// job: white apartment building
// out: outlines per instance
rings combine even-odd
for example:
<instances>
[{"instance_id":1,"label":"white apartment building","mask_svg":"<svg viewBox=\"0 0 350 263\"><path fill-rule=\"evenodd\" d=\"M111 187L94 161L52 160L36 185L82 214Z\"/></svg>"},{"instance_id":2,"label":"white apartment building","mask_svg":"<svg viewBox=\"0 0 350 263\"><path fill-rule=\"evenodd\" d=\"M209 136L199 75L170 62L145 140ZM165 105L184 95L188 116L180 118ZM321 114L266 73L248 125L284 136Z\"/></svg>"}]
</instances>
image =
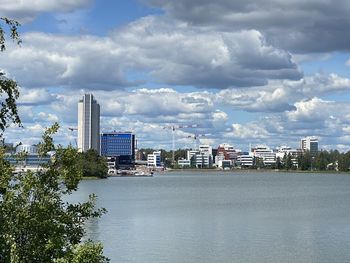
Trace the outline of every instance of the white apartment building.
<instances>
[{"instance_id":1,"label":"white apartment building","mask_svg":"<svg viewBox=\"0 0 350 263\"><path fill-rule=\"evenodd\" d=\"M157 151L153 152L153 154L148 154L147 157L147 166L150 167L161 167L161 153L160 151Z\"/></svg>"},{"instance_id":2,"label":"white apartment building","mask_svg":"<svg viewBox=\"0 0 350 263\"><path fill-rule=\"evenodd\" d=\"M179 159L178 162L178 166L183 167L181 168L186 167L190 167L191 165L191 161L186 159Z\"/></svg>"},{"instance_id":3,"label":"white apartment building","mask_svg":"<svg viewBox=\"0 0 350 263\"><path fill-rule=\"evenodd\" d=\"M280 158L281 162L283 160L284 156L286 156L290 154L291 156L292 161L293 165L297 167L298 165L298 156L301 152L302 151L295 149L290 148L292 147L286 146L280 146L277 148L276 157L276 158Z\"/></svg>"},{"instance_id":4,"label":"white apartment building","mask_svg":"<svg viewBox=\"0 0 350 263\"><path fill-rule=\"evenodd\" d=\"M100 106L94 98L92 94L85 94L82 99L78 103L78 150L84 152L90 149L94 149L100 153Z\"/></svg>"},{"instance_id":5,"label":"white apartment building","mask_svg":"<svg viewBox=\"0 0 350 263\"><path fill-rule=\"evenodd\" d=\"M242 154L237 156L237 162L240 166L244 167L248 167L253 166L254 162L254 157L250 154Z\"/></svg>"},{"instance_id":6,"label":"white apartment building","mask_svg":"<svg viewBox=\"0 0 350 263\"><path fill-rule=\"evenodd\" d=\"M196 155L195 156L195 164L197 168L208 168L212 167L212 161L213 163L212 155L205 153L200 153Z\"/></svg>"},{"instance_id":7,"label":"white apartment building","mask_svg":"<svg viewBox=\"0 0 350 263\"><path fill-rule=\"evenodd\" d=\"M199 148L198 149L201 154L213 155L212 154L212 147L208 145L199 145Z\"/></svg>"},{"instance_id":8,"label":"white apartment building","mask_svg":"<svg viewBox=\"0 0 350 263\"><path fill-rule=\"evenodd\" d=\"M187 160L191 161L189 162L191 163L198 168L208 168L212 167L213 162L212 147L208 145L199 145L198 150L191 150L187 151Z\"/></svg>"},{"instance_id":9,"label":"white apartment building","mask_svg":"<svg viewBox=\"0 0 350 263\"><path fill-rule=\"evenodd\" d=\"M272 165L276 163L276 153L266 145L258 145L250 150L253 157L258 158L259 158L263 161L264 165Z\"/></svg>"},{"instance_id":10,"label":"white apartment building","mask_svg":"<svg viewBox=\"0 0 350 263\"><path fill-rule=\"evenodd\" d=\"M309 151L311 155L316 156L318 152L318 138L313 136L307 136L309 137L302 138L300 142L300 148L304 151Z\"/></svg>"},{"instance_id":11,"label":"white apartment building","mask_svg":"<svg viewBox=\"0 0 350 263\"><path fill-rule=\"evenodd\" d=\"M22 152L26 153L30 155L34 155L38 154L38 148L36 146L32 145L20 145L16 147L16 153L19 154L17 153L22 153Z\"/></svg>"}]
</instances>

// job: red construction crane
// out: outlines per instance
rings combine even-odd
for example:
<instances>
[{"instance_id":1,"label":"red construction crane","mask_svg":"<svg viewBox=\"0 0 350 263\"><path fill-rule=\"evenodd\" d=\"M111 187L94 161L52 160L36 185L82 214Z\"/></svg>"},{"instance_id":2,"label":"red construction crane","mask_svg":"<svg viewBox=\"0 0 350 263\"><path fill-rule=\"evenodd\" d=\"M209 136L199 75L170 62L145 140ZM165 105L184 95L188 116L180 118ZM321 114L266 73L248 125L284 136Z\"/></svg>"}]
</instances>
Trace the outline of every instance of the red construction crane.
<instances>
[{"instance_id":1,"label":"red construction crane","mask_svg":"<svg viewBox=\"0 0 350 263\"><path fill-rule=\"evenodd\" d=\"M163 127L163 129L170 129L172 132L172 163L175 164L175 131L179 129L188 128L197 128L200 126L197 124L191 124L187 125L168 125Z\"/></svg>"}]
</instances>

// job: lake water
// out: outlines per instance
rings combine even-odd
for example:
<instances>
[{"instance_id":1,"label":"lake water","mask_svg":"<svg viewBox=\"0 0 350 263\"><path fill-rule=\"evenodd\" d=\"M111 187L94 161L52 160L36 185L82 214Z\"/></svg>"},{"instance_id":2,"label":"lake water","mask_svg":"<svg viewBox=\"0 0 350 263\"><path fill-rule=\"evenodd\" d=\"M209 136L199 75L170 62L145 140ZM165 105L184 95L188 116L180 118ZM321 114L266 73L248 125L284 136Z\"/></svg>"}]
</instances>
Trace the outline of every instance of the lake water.
<instances>
[{"instance_id":1,"label":"lake water","mask_svg":"<svg viewBox=\"0 0 350 263\"><path fill-rule=\"evenodd\" d=\"M321 174L245 172L228 173L224 172L172 172L148 178L111 178L104 180L86 180L81 183L79 191L72 198L76 201L83 201L88 194L93 192L98 195L97 206L106 208L109 212L101 218L89 222L88 227L89 237L103 242L106 255L114 262L261 262L350 262L350 176L338 174Z\"/></svg>"}]
</instances>

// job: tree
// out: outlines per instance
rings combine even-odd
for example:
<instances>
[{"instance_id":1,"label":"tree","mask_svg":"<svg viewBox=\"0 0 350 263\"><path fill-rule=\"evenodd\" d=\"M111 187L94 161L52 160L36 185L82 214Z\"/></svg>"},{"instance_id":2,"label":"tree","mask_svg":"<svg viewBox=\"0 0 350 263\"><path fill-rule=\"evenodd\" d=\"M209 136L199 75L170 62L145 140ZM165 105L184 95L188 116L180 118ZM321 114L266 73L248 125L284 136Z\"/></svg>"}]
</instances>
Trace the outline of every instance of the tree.
<instances>
[{"instance_id":1,"label":"tree","mask_svg":"<svg viewBox=\"0 0 350 263\"><path fill-rule=\"evenodd\" d=\"M281 157L277 157L276 162L276 166L275 164L276 169L282 169L283 168L280 158Z\"/></svg>"},{"instance_id":2,"label":"tree","mask_svg":"<svg viewBox=\"0 0 350 263\"><path fill-rule=\"evenodd\" d=\"M50 151L57 151L54 160L49 164L45 166L43 171L13 174L10 165L3 158L3 150L0 154L0 168L1 172L0 185L0 262L20 263L39 262L87 262L96 263L109 262L102 254L102 245L90 242L81 244L81 240L85 232L84 224L89 218L101 216L105 212L104 208L95 210L94 206L95 196L91 195L86 203L72 204L63 201L64 197L76 191L82 175L82 168L79 163L80 156L76 149L70 146L66 148L54 146L52 136L60 127L56 124L46 130L39 146L39 156L43 157ZM94 261L78 260L92 257Z\"/></svg>"},{"instance_id":3,"label":"tree","mask_svg":"<svg viewBox=\"0 0 350 263\"><path fill-rule=\"evenodd\" d=\"M289 152L287 156L286 154L285 163L285 169L289 170L293 168L293 164L292 157L290 153Z\"/></svg>"},{"instance_id":4,"label":"tree","mask_svg":"<svg viewBox=\"0 0 350 263\"><path fill-rule=\"evenodd\" d=\"M108 170L107 163L106 159L100 156L99 155L97 151L93 149L89 149L88 151L81 153L80 159L81 165L83 169L83 176L86 177L93 176L101 178L106 178Z\"/></svg>"},{"instance_id":5,"label":"tree","mask_svg":"<svg viewBox=\"0 0 350 263\"><path fill-rule=\"evenodd\" d=\"M16 102L19 96L18 86L16 82L13 80L6 78L4 73L0 72L0 104L1 102L0 111L0 137L7 126L12 123L19 125L22 125L18 114ZM10 39L15 40L18 44L22 43L18 33L17 28L20 24L16 21L5 18L0 18L0 51L4 51L6 47L5 44L5 31L2 26L2 22L9 26L10 30Z\"/></svg>"},{"instance_id":6,"label":"tree","mask_svg":"<svg viewBox=\"0 0 350 263\"><path fill-rule=\"evenodd\" d=\"M65 148L54 146L52 136L60 127L56 124L45 131L42 141L39 145L39 153L42 158L51 150L56 150L56 156L52 162L36 173L30 172L13 174L13 170L9 163L4 159L5 149L0 147L0 263L30 263L34 262L73 263L102 263L110 261L103 254L101 244L90 241L80 243L84 233L84 224L89 218L101 216L105 211L104 209L94 210L95 195L91 195L86 203L72 204L63 201L64 196L69 195L76 190L82 175L82 168L79 164L79 152L71 147ZM22 125L18 115L16 101L19 96L18 86L16 82L7 78L0 71L0 136L11 123ZM0 51L5 51L5 32L2 25L4 23L10 27L10 38L20 44L21 41L17 32L18 22L4 18L0 18Z\"/></svg>"}]
</instances>

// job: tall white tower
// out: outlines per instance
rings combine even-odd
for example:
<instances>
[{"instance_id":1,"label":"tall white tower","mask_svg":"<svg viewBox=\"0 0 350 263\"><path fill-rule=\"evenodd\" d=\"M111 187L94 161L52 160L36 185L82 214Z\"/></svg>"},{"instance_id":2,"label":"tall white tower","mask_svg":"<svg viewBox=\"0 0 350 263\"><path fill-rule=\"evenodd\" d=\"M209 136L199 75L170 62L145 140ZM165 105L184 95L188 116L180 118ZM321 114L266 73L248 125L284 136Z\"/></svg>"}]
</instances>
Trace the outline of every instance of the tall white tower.
<instances>
[{"instance_id":1,"label":"tall white tower","mask_svg":"<svg viewBox=\"0 0 350 263\"><path fill-rule=\"evenodd\" d=\"M84 152L90 149L95 149L99 154L100 150L100 106L94 98L92 94L85 94L82 99L78 103L78 150Z\"/></svg>"}]
</instances>

